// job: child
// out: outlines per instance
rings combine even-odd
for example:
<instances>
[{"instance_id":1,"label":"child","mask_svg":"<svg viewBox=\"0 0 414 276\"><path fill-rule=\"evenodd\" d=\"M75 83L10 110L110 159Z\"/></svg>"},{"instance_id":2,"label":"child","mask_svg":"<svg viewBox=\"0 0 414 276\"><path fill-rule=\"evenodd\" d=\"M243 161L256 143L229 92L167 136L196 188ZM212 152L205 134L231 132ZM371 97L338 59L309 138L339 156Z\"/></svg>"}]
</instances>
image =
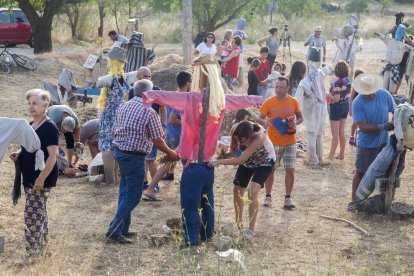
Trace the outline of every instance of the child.
<instances>
[{"instance_id":1,"label":"child","mask_svg":"<svg viewBox=\"0 0 414 276\"><path fill-rule=\"evenodd\" d=\"M221 61L226 57L229 55L229 49L228 51L229 45L229 41L225 39L221 43L218 48L217 55L219 56L219 60Z\"/></svg>"},{"instance_id":2,"label":"child","mask_svg":"<svg viewBox=\"0 0 414 276\"><path fill-rule=\"evenodd\" d=\"M257 75L257 71L261 64L260 60L256 58L252 61L252 62L249 69L248 76L248 89L247 91L248 95L259 95L258 89L258 85L261 84L266 87L268 80L268 78L262 81L260 81Z\"/></svg>"},{"instance_id":3,"label":"child","mask_svg":"<svg viewBox=\"0 0 414 276\"><path fill-rule=\"evenodd\" d=\"M330 96L331 100L330 107L330 112L329 116L331 128L332 135L331 148L328 158L333 161L335 152L339 141L340 149L339 155L335 158L337 159L344 160L345 144L345 135L344 133L345 123L349 110L349 99L351 91L351 83L349 76L350 69L348 65L344 60L339 60L335 67L334 73L336 77L331 81Z\"/></svg>"},{"instance_id":4,"label":"child","mask_svg":"<svg viewBox=\"0 0 414 276\"><path fill-rule=\"evenodd\" d=\"M356 146L356 134L357 126L355 122L353 122L351 128L351 135L349 140L349 144L352 146ZM356 92L352 86L352 88L351 93L349 101L349 114L352 118L352 103L353 101L359 93L357 91ZM359 75L363 73L364 73L364 71L359 69L357 69L354 74L354 79Z\"/></svg>"}]
</instances>

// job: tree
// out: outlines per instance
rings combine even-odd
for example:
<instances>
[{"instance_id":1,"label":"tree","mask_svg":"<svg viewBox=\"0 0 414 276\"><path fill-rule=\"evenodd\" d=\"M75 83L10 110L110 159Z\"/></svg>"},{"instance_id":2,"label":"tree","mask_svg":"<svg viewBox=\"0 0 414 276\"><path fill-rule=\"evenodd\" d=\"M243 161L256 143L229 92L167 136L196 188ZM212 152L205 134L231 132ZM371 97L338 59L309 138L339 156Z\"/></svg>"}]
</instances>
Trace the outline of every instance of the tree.
<instances>
[{"instance_id":1,"label":"tree","mask_svg":"<svg viewBox=\"0 0 414 276\"><path fill-rule=\"evenodd\" d=\"M300 17L314 15L318 14L321 12L321 8L320 3L318 0L279 0L278 3L278 13L283 15L287 20L291 19L293 17Z\"/></svg>"},{"instance_id":2,"label":"tree","mask_svg":"<svg viewBox=\"0 0 414 276\"><path fill-rule=\"evenodd\" d=\"M33 30L34 44L34 52L35 54L52 51L52 41L51 37L52 25L53 18L60 10L67 0L14 0L19 4L19 8L25 13L31 25ZM37 10L43 11L39 14Z\"/></svg>"},{"instance_id":3,"label":"tree","mask_svg":"<svg viewBox=\"0 0 414 276\"><path fill-rule=\"evenodd\" d=\"M214 0L192 0L192 14L197 32L210 31L212 32L223 26L224 26L245 12L250 10L257 6L263 6L264 2L268 4L268 0L234 0L230 1ZM170 11L171 9L178 8L183 9L181 1L174 1L154 0L149 3L155 10L166 11Z\"/></svg>"},{"instance_id":4,"label":"tree","mask_svg":"<svg viewBox=\"0 0 414 276\"><path fill-rule=\"evenodd\" d=\"M63 4L62 11L68 17L69 23L71 30L72 39L77 42L78 38L77 29L79 20L80 12L80 3L81 1L78 2L64 5Z\"/></svg>"},{"instance_id":5,"label":"tree","mask_svg":"<svg viewBox=\"0 0 414 276\"><path fill-rule=\"evenodd\" d=\"M345 6L345 8L346 12L351 13L356 13L359 19L361 13L367 12L368 10L368 5L367 0L350 0Z\"/></svg>"},{"instance_id":6,"label":"tree","mask_svg":"<svg viewBox=\"0 0 414 276\"><path fill-rule=\"evenodd\" d=\"M392 2L392 0L380 0L381 8L381 14L383 14L385 10L389 8L391 6Z\"/></svg>"},{"instance_id":7,"label":"tree","mask_svg":"<svg viewBox=\"0 0 414 276\"><path fill-rule=\"evenodd\" d=\"M190 64L191 60L191 48L192 42L191 44L192 23L192 0L182 0L183 2L183 24L182 28L183 48L183 64L187 65Z\"/></svg>"}]
</instances>

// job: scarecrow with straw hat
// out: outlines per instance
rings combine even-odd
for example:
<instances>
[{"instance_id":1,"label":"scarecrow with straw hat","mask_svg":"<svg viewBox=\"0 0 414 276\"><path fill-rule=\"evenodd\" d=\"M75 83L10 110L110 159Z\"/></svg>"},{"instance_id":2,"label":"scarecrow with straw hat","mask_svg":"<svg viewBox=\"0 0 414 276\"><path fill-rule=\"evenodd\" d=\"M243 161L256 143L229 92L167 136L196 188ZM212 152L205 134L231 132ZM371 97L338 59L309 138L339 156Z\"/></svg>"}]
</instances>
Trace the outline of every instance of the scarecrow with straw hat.
<instances>
[{"instance_id":1,"label":"scarecrow with straw hat","mask_svg":"<svg viewBox=\"0 0 414 276\"><path fill-rule=\"evenodd\" d=\"M322 31L323 31L321 26L317 26L314 31L314 34L309 35L309 36L304 44L304 46L309 46L307 57L307 64L308 72L311 72L316 70L321 67L322 63L322 61L325 62L326 52L326 44L325 39L322 35ZM323 54L322 56L322 52L323 50Z\"/></svg>"}]
</instances>

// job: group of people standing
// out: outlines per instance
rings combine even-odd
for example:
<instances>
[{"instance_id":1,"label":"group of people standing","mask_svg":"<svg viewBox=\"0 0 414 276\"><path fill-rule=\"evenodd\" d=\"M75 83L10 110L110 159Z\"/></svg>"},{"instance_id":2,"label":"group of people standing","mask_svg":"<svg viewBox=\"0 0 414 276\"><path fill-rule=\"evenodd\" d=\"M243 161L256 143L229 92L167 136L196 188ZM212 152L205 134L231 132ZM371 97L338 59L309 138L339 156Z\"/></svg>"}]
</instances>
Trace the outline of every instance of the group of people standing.
<instances>
[{"instance_id":1,"label":"group of people standing","mask_svg":"<svg viewBox=\"0 0 414 276\"><path fill-rule=\"evenodd\" d=\"M352 185L352 198L355 198L359 184L377 155L388 141L388 131L392 130L392 125L388 123L388 115L395 111L396 105L389 91L382 89L379 77L357 70L353 72L354 56L357 51L349 37L356 33L352 26L345 26L343 30L343 37L337 41L338 50L332 66L321 66L325 60L326 48L321 27L316 27L313 34L309 36L304 45L309 47L306 64L300 60L293 63L289 76L285 77L283 65L277 62L277 53L279 45L278 28L269 28L269 35L256 41L260 47L260 57L252 60L248 75L249 87L246 96L226 95L226 105L214 122L207 124L207 131L210 135L206 144L204 160L197 160L196 153L200 141L199 132L202 118L198 108L202 100L201 93L190 92L192 80L191 73L182 71L177 76L178 93L159 90L151 81L151 71L145 66L126 73L127 50L121 45L114 45L108 55L108 65L109 73L87 86L102 88L98 103L100 118L81 127L74 111L65 105L49 106L51 102L49 93L39 89L30 90L26 95L29 113L32 117L31 125L39 137L44 154L45 170L34 170L35 156L24 149L9 156L14 162L20 159L26 196L25 218L27 251L32 257L47 251L48 227L46 203L49 191L56 185L58 174L56 159L58 155L59 133L63 133L66 143L68 162L72 165L73 150L77 143L87 140L92 156L102 151L106 182L113 185L118 174L114 170L116 163L119 167L120 184L117 211L106 233L106 240L127 245L138 233L130 231L131 213L144 195L148 200L156 200L157 183L168 174L173 174L173 165L164 165L157 169L153 167L157 149L167 154L170 163L182 160L184 167L180 185L181 204L186 245L197 245L199 232L202 240L210 240L214 235L214 167L221 165L238 165L233 182L233 190L236 222L240 230L244 228L242 217L244 204L243 197L247 189L250 200L248 225L243 234L250 239L254 237L256 220L259 208L258 197L260 189L265 188L266 194L263 206L270 207L272 202L271 194L275 169L283 163L285 174L285 191L283 209L291 210L296 207L292 197L295 175L297 143L296 126L304 122L308 145L308 160L311 167L320 164L323 159L322 147L328 109L332 135L332 142L328 159L345 159L345 120L350 113L354 123L350 143L357 146L355 166L356 170ZM230 41L225 40L216 48L214 33L207 33L202 43L196 47L195 54L219 60L222 75L230 89L240 73L240 58L243 32L231 34ZM252 105L260 105L257 124L243 117L231 129L230 153L235 154L233 158L213 160L218 133L225 112L241 109ZM325 92L324 80L326 76L334 74L329 92ZM111 38L127 45L131 42L116 34L110 33ZM201 206L203 229L197 229L198 211ZM146 168L151 176L151 181L145 188ZM339 155L335 156L338 143L340 148Z\"/></svg>"}]
</instances>

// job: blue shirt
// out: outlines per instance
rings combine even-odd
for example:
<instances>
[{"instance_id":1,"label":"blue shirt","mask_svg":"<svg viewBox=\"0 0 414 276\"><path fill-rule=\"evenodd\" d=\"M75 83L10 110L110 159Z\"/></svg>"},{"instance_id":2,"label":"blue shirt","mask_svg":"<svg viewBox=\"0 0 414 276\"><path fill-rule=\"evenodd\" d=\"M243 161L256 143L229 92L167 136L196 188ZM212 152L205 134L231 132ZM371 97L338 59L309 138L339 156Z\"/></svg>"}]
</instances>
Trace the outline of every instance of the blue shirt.
<instances>
[{"instance_id":1,"label":"blue shirt","mask_svg":"<svg viewBox=\"0 0 414 276\"><path fill-rule=\"evenodd\" d=\"M169 123L167 123L166 132L167 130L167 135L169 135L176 138L178 140L180 139L181 131L181 126L173 125ZM179 119L181 119L180 112L177 111L177 110L170 108L168 108L167 111L167 117L168 119L171 113L172 113L176 115Z\"/></svg>"},{"instance_id":2,"label":"blue shirt","mask_svg":"<svg viewBox=\"0 0 414 276\"><path fill-rule=\"evenodd\" d=\"M404 36L406 28L407 27L403 24L399 24L399 26L397 28L395 35L395 40L399 41L403 41Z\"/></svg>"},{"instance_id":3,"label":"blue shirt","mask_svg":"<svg viewBox=\"0 0 414 276\"><path fill-rule=\"evenodd\" d=\"M388 122L389 118L389 112L394 112L396 105L392 97L389 92L383 89L379 89L372 100L366 100L362 95L358 95L354 100L352 104L353 115L352 116L354 122L365 122L369 124L379 125ZM381 131L370 133L364 132L358 129L357 134L357 146L364 148L379 148L383 144L387 143L388 139L388 131Z\"/></svg>"},{"instance_id":4,"label":"blue shirt","mask_svg":"<svg viewBox=\"0 0 414 276\"><path fill-rule=\"evenodd\" d=\"M115 41L120 42L124 44L129 44L129 39L126 37L122 35L118 34L115 40Z\"/></svg>"}]
</instances>

